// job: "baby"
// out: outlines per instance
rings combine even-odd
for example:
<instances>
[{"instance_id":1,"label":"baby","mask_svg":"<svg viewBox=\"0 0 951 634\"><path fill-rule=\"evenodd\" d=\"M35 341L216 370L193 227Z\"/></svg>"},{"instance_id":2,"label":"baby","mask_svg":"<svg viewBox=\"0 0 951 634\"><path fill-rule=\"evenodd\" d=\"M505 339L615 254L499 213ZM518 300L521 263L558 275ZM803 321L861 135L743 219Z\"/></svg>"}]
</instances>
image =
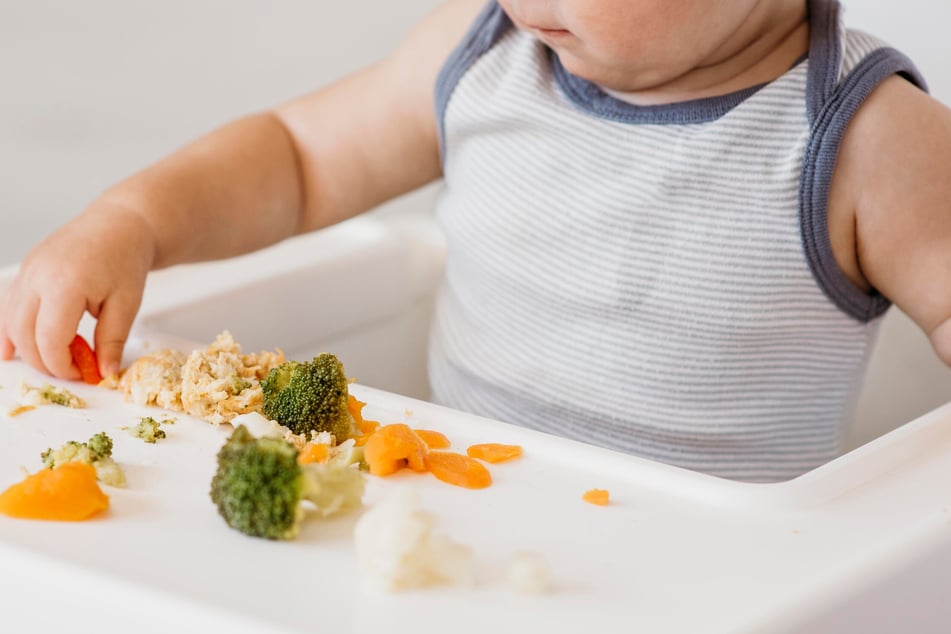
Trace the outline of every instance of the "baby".
<instances>
[{"instance_id":1,"label":"baby","mask_svg":"<svg viewBox=\"0 0 951 634\"><path fill-rule=\"evenodd\" d=\"M343 220L437 179L446 181L435 216L448 241L447 265L434 319L429 361L434 400L454 407L720 476L759 482L794 477L838 455L879 318L893 301L928 333L939 356L951 361L951 178L951 112L923 92L923 81L909 60L873 37L843 28L836 0L498 0L452 0L424 20L389 58L304 98L227 125L113 187L28 254L0 309L0 358L14 356L58 377L77 378L67 347L85 310L97 319L95 342L103 375L115 373L150 270L187 262L238 255Z\"/></svg>"}]
</instances>

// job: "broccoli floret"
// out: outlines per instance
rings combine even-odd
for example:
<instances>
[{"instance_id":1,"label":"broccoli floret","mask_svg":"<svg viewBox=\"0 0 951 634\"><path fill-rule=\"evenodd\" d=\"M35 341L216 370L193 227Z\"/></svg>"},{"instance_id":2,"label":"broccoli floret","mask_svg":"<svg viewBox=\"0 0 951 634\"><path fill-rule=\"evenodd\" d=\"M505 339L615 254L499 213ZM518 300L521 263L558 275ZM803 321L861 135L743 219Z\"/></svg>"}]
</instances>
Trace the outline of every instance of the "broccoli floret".
<instances>
[{"instance_id":1,"label":"broccoli floret","mask_svg":"<svg viewBox=\"0 0 951 634\"><path fill-rule=\"evenodd\" d=\"M309 362L304 363L292 361L286 362L271 370L261 385L263 397L263 414L290 429L293 433L306 436L313 432L330 432L338 444L357 435L353 419L348 409L348 382L343 366L336 356L324 352Z\"/></svg>"},{"instance_id":2,"label":"broccoli floret","mask_svg":"<svg viewBox=\"0 0 951 634\"><path fill-rule=\"evenodd\" d=\"M231 527L247 535L277 540L287 540L296 537L304 513L301 501L308 500L324 516L360 506L366 477L347 462L349 456L322 464L298 464L298 449L281 439L271 437L255 438L244 426L239 425L217 455L217 470L211 484L210 495L220 514Z\"/></svg>"},{"instance_id":3,"label":"broccoli floret","mask_svg":"<svg viewBox=\"0 0 951 634\"><path fill-rule=\"evenodd\" d=\"M124 487L126 483L126 478L122 469L112 457L113 441L107 434L100 432L91 437L85 444L75 441L69 441L56 450L51 448L41 453L41 458L45 466L51 469L63 464L71 462L81 462L92 465L96 470L98 479L105 484L117 487Z\"/></svg>"},{"instance_id":4,"label":"broccoli floret","mask_svg":"<svg viewBox=\"0 0 951 634\"><path fill-rule=\"evenodd\" d=\"M153 444L159 439L167 438L164 430L160 429L160 425L169 421L160 422L151 417L143 417L135 427L129 428L130 435L141 439L147 443Z\"/></svg>"}]
</instances>

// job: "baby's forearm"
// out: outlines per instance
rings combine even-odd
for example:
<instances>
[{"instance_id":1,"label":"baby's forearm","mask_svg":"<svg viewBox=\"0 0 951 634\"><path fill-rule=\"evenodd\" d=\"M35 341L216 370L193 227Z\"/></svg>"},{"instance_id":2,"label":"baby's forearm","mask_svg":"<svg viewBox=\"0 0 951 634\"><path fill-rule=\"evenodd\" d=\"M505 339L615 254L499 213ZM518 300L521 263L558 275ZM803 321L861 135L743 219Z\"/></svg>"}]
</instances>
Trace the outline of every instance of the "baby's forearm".
<instances>
[{"instance_id":1,"label":"baby's forearm","mask_svg":"<svg viewBox=\"0 0 951 634\"><path fill-rule=\"evenodd\" d=\"M294 235L300 224L303 204L299 161L293 141L280 119L269 113L242 118L197 140L150 167L109 188L91 207L106 206L140 215L153 231L156 249L151 268L161 268L180 263L228 257L255 250Z\"/></svg>"}]
</instances>

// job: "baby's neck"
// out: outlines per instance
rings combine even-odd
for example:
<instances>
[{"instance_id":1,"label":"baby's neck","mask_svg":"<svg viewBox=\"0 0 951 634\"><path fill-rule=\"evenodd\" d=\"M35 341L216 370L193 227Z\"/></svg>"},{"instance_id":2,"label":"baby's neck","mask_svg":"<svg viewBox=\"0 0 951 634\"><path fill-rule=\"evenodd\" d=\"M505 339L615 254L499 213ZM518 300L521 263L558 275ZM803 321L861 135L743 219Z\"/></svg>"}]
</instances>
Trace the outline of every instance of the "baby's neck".
<instances>
[{"instance_id":1,"label":"baby's neck","mask_svg":"<svg viewBox=\"0 0 951 634\"><path fill-rule=\"evenodd\" d=\"M680 102L727 94L774 80L786 72L809 50L809 26L804 3L784 3L789 9L782 13L766 13L773 3L767 2L759 5L764 11L754 12L746 22L705 61L688 72L662 84L629 91L604 90L615 97L636 105L653 105Z\"/></svg>"}]
</instances>

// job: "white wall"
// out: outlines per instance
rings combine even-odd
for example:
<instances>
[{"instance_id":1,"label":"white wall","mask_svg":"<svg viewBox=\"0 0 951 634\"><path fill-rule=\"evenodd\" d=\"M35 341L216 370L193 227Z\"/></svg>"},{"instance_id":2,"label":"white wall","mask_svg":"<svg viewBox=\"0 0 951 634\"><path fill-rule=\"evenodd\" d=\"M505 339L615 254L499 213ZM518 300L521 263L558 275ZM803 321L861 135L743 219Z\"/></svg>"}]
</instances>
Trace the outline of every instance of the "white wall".
<instances>
[{"instance_id":1,"label":"white wall","mask_svg":"<svg viewBox=\"0 0 951 634\"><path fill-rule=\"evenodd\" d=\"M282 0L274 2L263 0L0 0L0 266L19 261L34 242L83 208L101 189L169 152L190 139L230 119L311 90L383 56L439 0Z\"/></svg>"}]
</instances>

